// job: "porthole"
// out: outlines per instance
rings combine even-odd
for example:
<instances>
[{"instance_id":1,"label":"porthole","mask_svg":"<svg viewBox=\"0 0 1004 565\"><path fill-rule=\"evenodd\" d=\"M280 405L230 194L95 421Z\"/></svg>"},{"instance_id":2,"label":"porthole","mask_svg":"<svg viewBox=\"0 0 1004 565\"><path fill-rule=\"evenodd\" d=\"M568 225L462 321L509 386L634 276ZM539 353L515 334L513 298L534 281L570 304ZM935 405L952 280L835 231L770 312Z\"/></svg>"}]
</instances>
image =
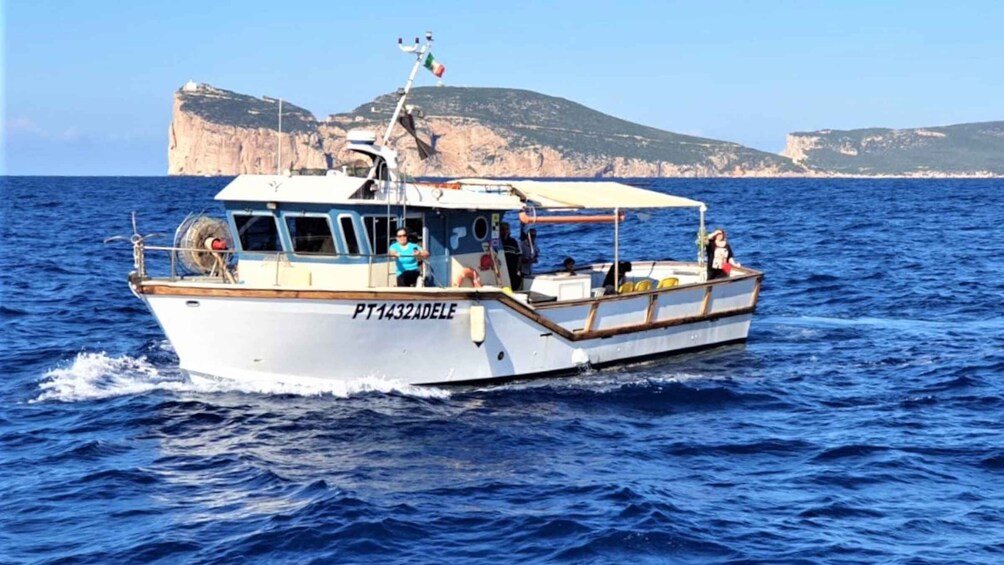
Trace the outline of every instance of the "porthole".
<instances>
[{"instance_id":1,"label":"porthole","mask_svg":"<svg viewBox=\"0 0 1004 565\"><path fill-rule=\"evenodd\" d=\"M483 216L478 216L475 220L472 227L474 236L476 240L481 241L485 240L488 235L489 225L487 218Z\"/></svg>"}]
</instances>

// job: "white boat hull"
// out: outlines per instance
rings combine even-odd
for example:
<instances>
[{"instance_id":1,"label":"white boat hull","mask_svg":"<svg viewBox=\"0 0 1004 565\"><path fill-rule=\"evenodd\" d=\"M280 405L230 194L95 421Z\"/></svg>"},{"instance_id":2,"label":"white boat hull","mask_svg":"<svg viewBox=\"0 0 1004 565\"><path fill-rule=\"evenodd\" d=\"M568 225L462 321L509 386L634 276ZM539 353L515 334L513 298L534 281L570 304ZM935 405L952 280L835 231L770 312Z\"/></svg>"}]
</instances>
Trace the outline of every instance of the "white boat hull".
<instances>
[{"instance_id":1,"label":"white boat hull","mask_svg":"<svg viewBox=\"0 0 1004 565\"><path fill-rule=\"evenodd\" d=\"M740 281L570 304L532 310L500 292L488 293L417 291L409 293L294 293L264 290L223 292L187 287L147 288L139 293L157 319L179 356L181 368L194 374L250 381L288 382L308 380L351 380L373 376L407 384L463 383L571 372L585 365L600 366L743 341L747 336L759 287L759 276ZM472 342L471 307L474 303L485 307L484 343Z\"/></svg>"}]
</instances>

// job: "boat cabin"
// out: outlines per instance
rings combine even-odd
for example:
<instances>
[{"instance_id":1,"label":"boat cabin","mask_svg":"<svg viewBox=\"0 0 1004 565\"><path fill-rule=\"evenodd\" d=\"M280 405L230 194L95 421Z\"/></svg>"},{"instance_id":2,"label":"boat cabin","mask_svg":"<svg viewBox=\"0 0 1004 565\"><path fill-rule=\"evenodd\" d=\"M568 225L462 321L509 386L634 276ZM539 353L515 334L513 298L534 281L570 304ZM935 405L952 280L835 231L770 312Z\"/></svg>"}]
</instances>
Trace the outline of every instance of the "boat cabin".
<instances>
[{"instance_id":1,"label":"boat cabin","mask_svg":"<svg viewBox=\"0 0 1004 565\"><path fill-rule=\"evenodd\" d=\"M609 182L486 181L472 178L449 183L402 182L392 178L378 178L384 164L395 162L393 153L366 141L359 148L374 159L368 177L354 177L338 173L325 176L239 176L215 197L224 204L236 260L236 283L253 287L347 290L395 287L395 260L387 254L395 234L403 226L430 255L423 262L419 287L449 288L454 286L512 287L513 274L508 272L500 242L500 223L508 221L516 232L519 221L525 224L623 220L622 203L632 207L693 207L703 209L702 203ZM579 274L542 273L525 281L523 289L538 300L573 300L596 296L608 271L615 263L581 267ZM675 281L700 282L702 270L681 266L643 274L639 269L622 279L644 289ZM614 216L538 215L538 212L579 210L580 208L614 209Z\"/></svg>"},{"instance_id":2,"label":"boat cabin","mask_svg":"<svg viewBox=\"0 0 1004 565\"><path fill-rule=\"evenodd\" d=\"M238 283L254 286L284 286L337 290L388 287L395 284L394 259L386 254L397 230L404 226L431 255L424 261L421 285L449 287L464 268L487 268L481 272L482 284L501 287L512 286L510 277L491 242L498 242L500 222L509 214L514 222L522 204L517 197L484 191L468 192L440 184L399 183L389 179L371 179L338 175L322 177L308 176L240 176L216 196L225 207L237 261Z\"/></svg>"}]
</instances>

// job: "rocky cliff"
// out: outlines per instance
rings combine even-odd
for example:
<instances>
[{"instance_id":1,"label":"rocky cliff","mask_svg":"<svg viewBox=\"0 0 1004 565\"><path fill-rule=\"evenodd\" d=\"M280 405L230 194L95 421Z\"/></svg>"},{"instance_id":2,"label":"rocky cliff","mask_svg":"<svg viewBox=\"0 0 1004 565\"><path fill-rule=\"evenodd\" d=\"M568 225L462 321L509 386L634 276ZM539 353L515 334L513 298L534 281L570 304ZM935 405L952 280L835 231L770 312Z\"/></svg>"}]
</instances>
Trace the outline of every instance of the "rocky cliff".
<instances>
[{"instance_id":1,"label":"rocky cliff","mask_svg":"<svg viewBox=\"0 0 1004 565\"><path fill-rule=\"evenodd\" d=\"M913 129L890 129L874 128L842 131L826 130L788 134L786 147L782 154L820 175L894 176L939 177L946 176L971 177L1004 176L1004 122L999 121Z\"/></svg>"},{"instance_id":2,"label":"rocky cliff","mask_svg":"<svg viewBox=\"0 0 1004 565\"><path fill-rule=\"evenodd\" d=\"M435 146L439 155L421 162L411 138L397 125L390 142L399 152L402 171L413 176L647 177L782 176L1004 176L1004 121L911 129L826 130L790 133L781 156L762 152L733 143L684 135L647 127L607 115L570 101L524 90L493 88L421 87L413 90L408 101L420 111L419 134ZM345 134L352 128L374 129L381 137L398 98L394 94L383 95L349 112L331 115L322 121L298 105L282 103L282 136L278 135L279 100L271 98L256 98L202 84L189 83L176 92L169 141L169 175L231 175L293 169L325 169L353 164L353 155L345 151Z\"/></svg>"},{"instance_id":3,"label":"rocky cliff","mask_svg":"<svg viewBox=\"0 0 1004 565\"><path fill-rule=\"evenodd\" d=\"M235 175L239 174L273 172L277 171L280 139L278 133L279 100L267 98L258 99L205 85L189 85L175 93L172 121L169 132L168 162L170 175ZM324 149L318 123L308 111L291 104L283 103L283 134L281 138L282 159L287 168L328 168L331 164L331 159Z\"/></svg>"},{"instance_id":4,"label":"rocky cliff","mask_svg":"<svg viewBox=\"0 0 1004 565\"><path fill-rule=\"evenodd\" d=\"M604 176L633 177L680 176L771 176L807 174L804 168L787 158L732 143L672 133L614 118L567 100L522 90L491 88L427 87L413 89L408 101L423 113L418 132L435 146L439 155L421 162L410 136L396 126L391 144L399 151L402 171L417 176ZM169 175L227 175L276 172L281 143L281 169L322 169L351 164L352 156L343 150L346 131L356 128L372 129L382 134L398 97L390 93L346 113L332 115L322 122L302 108L283 102L283 135L278 135L278 101L270 98L255 98L206 85L190 83L176 92L169 144Z\"/></svg>"}]
</instances>

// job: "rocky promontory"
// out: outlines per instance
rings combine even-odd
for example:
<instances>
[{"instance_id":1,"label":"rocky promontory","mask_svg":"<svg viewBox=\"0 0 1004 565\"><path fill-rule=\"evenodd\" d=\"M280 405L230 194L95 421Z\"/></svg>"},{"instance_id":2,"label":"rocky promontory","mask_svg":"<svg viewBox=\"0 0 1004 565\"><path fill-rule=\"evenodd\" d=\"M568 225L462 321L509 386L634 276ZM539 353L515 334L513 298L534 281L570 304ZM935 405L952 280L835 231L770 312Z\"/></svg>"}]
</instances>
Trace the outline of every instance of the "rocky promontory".
<instances>
[{"instance_id":1,"label":"rocky promontory","mask_svg":"<svg viewBox=\"0 0 1004 565\"><path fill-rule=\"evenodd\" d=\"M437 149L435 157L421 161L412 138L399 126L395 126L390 143L398 152L402 171L413 176L557 177L884 176L919 177L971 177L1004 176L1004 121L909 129L823 130L788 134L786 149L778 156L730 142L685 135L637 124L598 112L569 100L518 89L437 86L413 88L407 103L415 108L419 135ZM282 101L282 131L279 135L279 99L267 97L258 98L191 81L175 93L168 154L170 175L231 175L307 169L320 170L354 165L355 156L345 150L345 134L352 129L370 129L382 136L399 96L385 94L348 112L333 114L322 120L295 104Z\"/></svg>"},{"instance_id":2,"label":"rocky promontory","mask_svg":"<svg viewBox=\"0 0 1004 565\"><path fill-rule=\"evenodd\" d=\"M417 176L503 176L562 177L779 176L805 174L804 168L785 157L748 148L735 143L684 135L647 127L607 115L570 101L523 90L496 88L422 87L413 89L408 101L423 117L419 121L419 135L433 144L439 154L425 161L420 160L413 142L403 129L395 126L391 143L399 152L402 171ZM279 101L272 98L256 98L203 84L190 83L175 93L169 145L169 175L232 175L250 173L271 173L281 169L323 169L352 164L353 155L344 150L346 132L354 128L371 129L382 135L397 100L397 94L383 95L349 112L331 115L320 121L304 108L283 101L281 137L278 132Z\"/></svg>"}]
</instances>

